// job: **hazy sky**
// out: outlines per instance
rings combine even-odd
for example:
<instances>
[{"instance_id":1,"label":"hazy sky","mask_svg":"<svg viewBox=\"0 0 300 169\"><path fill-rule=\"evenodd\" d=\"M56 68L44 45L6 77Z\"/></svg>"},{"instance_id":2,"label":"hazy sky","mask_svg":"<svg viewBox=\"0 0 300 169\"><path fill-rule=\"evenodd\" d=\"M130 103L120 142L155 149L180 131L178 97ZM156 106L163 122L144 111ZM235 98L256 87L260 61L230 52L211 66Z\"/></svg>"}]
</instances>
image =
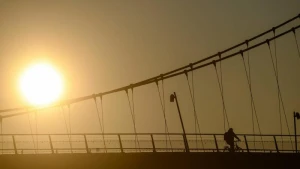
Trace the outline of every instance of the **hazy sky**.
<instances>
[{"instance_id":1,"label":"hazy sky","mask_svg":"<svg viewBox=\"0 0 300 169\"><path fill-rule=\"evenodd\" d=\"M62 99L68 99L106 91L133 83L162 73L198 60L215 53L273 27L299 14L300 10L300 0L108 0L89 1L77 0L38 0L34 1L24 0L1 0L0 5L0 74L1 85L0 109L19 107L27 104L22 97L18 88L18 81L21 74L29 64L41 60L49 62L61 72L65 81L65 92ZM276 82L267 46L265 45L250 52L251 61L253 92L262 133L280 133ZM223 68L224 96L230 124L239 133L252 133L252 128L249 92L241 58L237 57L223 62ZM202 131L223 133L222 104L216 76L213 67L208 67L194 72L197 113ZM294 37L290 34L277 40L277 52L279 60L279 78L288 119L292 131L292 114L294 110L300 111L300 60L297 53ZM164 120L155 83L135 89L134 95L137 127L137 132L164 132ZM187 82L184 76L180 76L165 82L166 111L170 132L181 132L178 116L175 104L169 102L169 95L176 90L179 99L186 128L188 132L194 132L194 125L192 104L188 90ZM125 92L122 92L103 97L105 132L133 132L131 117ZM72 132L100 132L94 104L91 100L71 106ZM60 109L51 109L50 111L38 113L38 129L40 133L66 132ZM21 116L4 120L4 133L30 133L27 116ZM285 28L300 24L300 18ZM274 36L271 34L259 40ZM300 33L298 30L298 41L300 41ZM33 121L35 116L29 116ZM284 123L284 131L287 131Z\"/></svg>"}]
</instances>

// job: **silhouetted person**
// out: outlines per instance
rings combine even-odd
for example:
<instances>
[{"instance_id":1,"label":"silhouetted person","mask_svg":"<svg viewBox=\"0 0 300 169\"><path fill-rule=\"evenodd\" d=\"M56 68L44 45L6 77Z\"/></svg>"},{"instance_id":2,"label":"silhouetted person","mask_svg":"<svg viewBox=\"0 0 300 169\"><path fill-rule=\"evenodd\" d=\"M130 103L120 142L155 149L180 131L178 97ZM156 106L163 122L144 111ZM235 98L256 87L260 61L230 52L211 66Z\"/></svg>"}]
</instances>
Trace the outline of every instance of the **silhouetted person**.
<instances>
[{"instance_id":1,"label":"silhouetted person","mask_svg":"<svg viewBox=\"0 0 300 169\"><path fill-rule=\"evenodd\" d=\"M229 146L230 144L230 152L234 152L234 138L238 139L240 142L240 140L233 131L232 127L231 129L230 127L229 129L226 133L225 131L224 138L224 139Z\"/></svg>"}]
</instances>

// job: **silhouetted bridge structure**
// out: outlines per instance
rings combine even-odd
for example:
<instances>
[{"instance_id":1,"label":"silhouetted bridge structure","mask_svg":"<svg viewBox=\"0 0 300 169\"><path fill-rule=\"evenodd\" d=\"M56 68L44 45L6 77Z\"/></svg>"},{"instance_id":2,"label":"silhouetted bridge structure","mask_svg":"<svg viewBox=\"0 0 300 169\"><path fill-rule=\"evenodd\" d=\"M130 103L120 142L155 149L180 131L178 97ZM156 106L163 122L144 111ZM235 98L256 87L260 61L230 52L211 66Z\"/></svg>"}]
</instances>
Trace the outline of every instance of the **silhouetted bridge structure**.
<instances>
[{"instance_id":1,"label":"silhouetted bridge structure","mask_svg":"<svg viewBox=\"0 0 300 169\"><path fill-rule=\"evenodd\" d=\"M288 28L278 34L278 29L300 18L300 14L293 18L260 34L213 55L179 68L136 83L109 91L73 99L63 101L45 108L27 107L0 110L1 131L0 136L0 168L73 168L105 168L120 169L126 168L135 169L147 168L151 169L156 168L160 169L171 168L249 168L253 169L262 168L291 168L299 165L300 154L297 148L299 135L296 136L296 125L295 129L295 135L291 134L283 101L278 75L276 47L276 39L291 33L294 35L297 52L300 60L300 53L297 35L300 25ZM216 74L222 102L224 126L224 130L230 126L225 104L222 79L222 69L221 62L237 56L241 56L249 89L252 120L253 134L238 134L242 141L238 143L242 150L233 153L224 151L224 144L223 134L207 134L201 133L195 103L193 72L204 67L213 66ZM252 87L249 51L264 45L267 47L272 63L277 89L280 121L280 135L268 135L262 134L252 92ZM170 101L176 101L182 128L182 133L169 133L168 128L165 106L164 81L179 75L185 75L193 107L193 112L195 123L195 133L189 133L185 131L176 95L171 95ZM30 126L31 134L3 134L3 120L16 116L22 116L31 114L47 109L68 107L69 117L69 128L65 115L64 118L67 134L37 134L37 121L36 124L36 134L33 133L30 118L28 118ZM149 84L156 84L163 115L165 128L164 133L138 133L136 129L134 102L134 89ZM104 114L102 101L103 97L118 92L125 92L128 100L134 133L106 133L104 129L103 114ZM87 100L94 100L96 107L101 133L71 133L70 105ZM282 120L286 124L288 135L283 135ZM273 37L256 42L261 38L273 33ZM255 123L256 121L259 135L255 133ZM271 41L275 45L273 52L271 48ZM100 110L98 100L100 100L101 106Z\"/></svg>"}]
</instances>

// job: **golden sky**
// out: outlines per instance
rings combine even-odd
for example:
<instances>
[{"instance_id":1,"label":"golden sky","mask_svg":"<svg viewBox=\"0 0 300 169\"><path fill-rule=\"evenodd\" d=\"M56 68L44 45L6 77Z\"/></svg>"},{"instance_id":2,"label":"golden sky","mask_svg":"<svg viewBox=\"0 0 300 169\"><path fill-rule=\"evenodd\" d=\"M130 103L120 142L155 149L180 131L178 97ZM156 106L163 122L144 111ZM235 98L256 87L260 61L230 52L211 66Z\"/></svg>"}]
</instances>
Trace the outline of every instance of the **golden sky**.
<instances>
[{"instance_id":1,"label":"golden sky","mask_svg":"<svg viewBox=\"0 0 300 169\"><path fill-rule=\"evenodd\" d=\"M100 1L24 0L1 0L0 5L0 74L1 85L0 109L19 107L27 104L21 96L18 87L18 81L22 72L32 63L41 60L49 62L61 73L64 78L66 88L62 99L68 99L102 92L130 84L162 73L198 60L245 40L299 14L300 0L266 0L262 1L232 0L228 1L214 0L120 0ZM263 133L279 133L279 122L277 92L276 83L267 45L250 52L252 75L253 93ZM231 126L239 133L252 133L250 101L246 78L241 60L238 56L222 63L225 102ZM202 131L206 133L212 132L223 133L222 105L217 80L213 67L208 67L194 72L197 113ZM292 131L292 114L293 110L300 111L300 82L299 78L300 68L300 62L292 33L276 41L279 61L279 77L288 120ZM135 107L138 132L163 132L165 128L157 90L154 83L134 90ZM175 91L178 95L185 124L188 132L194 132L193 109L184 75L165 81L166 109L170 132L181 132L177 111L174 103L169 103L169 95ZM105 132L133 132L129 108L125 92L122 92L103 97ZM93 99L82 103L71 105L72 127L72 132L100 132ZM59 109L51 109L50 111L38 113L39 132L65 132L63 120ZM26 115L5 120L4 132L11 133L19 133L30 132ZM288 26L300 25L300 19ZM300 42L300 31L297 38ZM266 38L274 36L270 33ZM34 121L34 115L29 117ZM284 131L287 131L284 123ZM67 107L65 111L67 116Z\"/></svg>"}]
</instances>

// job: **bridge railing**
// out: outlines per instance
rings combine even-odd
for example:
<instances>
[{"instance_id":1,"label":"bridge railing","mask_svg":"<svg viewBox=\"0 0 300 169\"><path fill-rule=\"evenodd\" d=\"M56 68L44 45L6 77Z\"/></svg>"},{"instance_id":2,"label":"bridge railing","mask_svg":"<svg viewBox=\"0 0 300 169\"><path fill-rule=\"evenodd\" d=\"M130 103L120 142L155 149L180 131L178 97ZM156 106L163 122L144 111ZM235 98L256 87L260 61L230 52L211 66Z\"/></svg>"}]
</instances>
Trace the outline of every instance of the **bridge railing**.
<instances>
[{"instance_id":1,"label":"bridge railing","mask_svg":"<svg viewBox=\"0 0 300 169\"><path fill-rule=\"evenodd\" d=\"M6 134L0 135L0 155L5 154L40 154L63 153L117 153L160 152L228 152L227 146L223 138L223 134L195 134L191 133L184 135L180 133L172 133L168 134L162 133L138 133L140 134L126 133L115 134L113 133L109 133L105 134L57 134ZM257 152L264 153L295 153L295 137L292 135L262 135L240 134L238 136L242 141L237 143L240 148L236 151L241 152L253 153ZM300 136L298 136L298 146L300 146Z\"/></svg>"}]
</instances>

